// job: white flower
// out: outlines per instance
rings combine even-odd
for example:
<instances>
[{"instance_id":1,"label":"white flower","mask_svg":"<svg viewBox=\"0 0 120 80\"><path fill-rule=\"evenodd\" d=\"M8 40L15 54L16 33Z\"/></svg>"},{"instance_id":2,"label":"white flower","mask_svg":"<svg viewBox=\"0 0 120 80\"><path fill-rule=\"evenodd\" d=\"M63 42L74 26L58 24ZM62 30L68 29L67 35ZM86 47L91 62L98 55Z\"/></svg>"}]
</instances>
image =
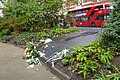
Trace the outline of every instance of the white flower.
<instances>
[{"instance_id":1,"label":"white flower","mask_svg":"<svg viewBox=\"0 0 120 80\"><path fill-rule=\"evenodd\" d=\"M34 49L36 49L36 46L34 46Z\"/></svg>"},{"instance_id":2,"label":"white flower","mask_svg":"<svg viewBox=\"0 0 120 80\"><path fill-rule=\"evenodd\" d=\"M35 58L36 61L39 61L39 58Z\"/></svg>"},{"instance_id":3,"label":"white flower","mask_svg":"<svg viewBox=\"0 0 120 80\"><path fill-rule=\"evenodd\" d=\"M0 8L4 8L5 7L1 1L0 2Z\"/></svg>"}]
</instances>

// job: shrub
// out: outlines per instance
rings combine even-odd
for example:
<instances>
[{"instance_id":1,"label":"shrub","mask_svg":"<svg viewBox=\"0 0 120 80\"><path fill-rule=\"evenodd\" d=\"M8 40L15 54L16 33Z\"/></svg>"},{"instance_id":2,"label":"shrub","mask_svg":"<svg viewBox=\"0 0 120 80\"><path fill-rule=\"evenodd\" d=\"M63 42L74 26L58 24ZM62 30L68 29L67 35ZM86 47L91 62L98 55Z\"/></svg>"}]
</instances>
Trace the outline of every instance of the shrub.
<instances>
[{"instance_id":1,"label":"shrub","mask_svg":"<svg viewBox=\"0 0 120 80\"><path fill-rule=\"evenodd\" d=\"M87 78L89 73L90 74L91 77L91 74L90 73L93 72L92 74L95 74L97 71L98 70L101 68L103 68L101 69L105 68L113 70L111 66L112 65L111 61L114 57L115 53L114 55L114 52L108 49L109 50L103 49L105 48L101 46L99 40L96 41L91 43L86 46L84 46L78 45L71 48L69 49L71 49L71 53L67 54L62 61L63 65L66 66L71 66L76 69L77 67L77 72L78 74L82 74L84 78Z\"/></svg>"},{"instance_id":2,"label":"shrub","mask_svg":"<svg viewBox=\"0 0 120 80\"><path fill-rule=\"evenodd\" d=\"M9 28L5 28L7 29L3 29L0 33L0 36L9 35L11 31Z\"/></svg>"},{"instance_id":3,"label":"shrub","mask_svg":"<svg viewBox=\"0 0 120 80\"><path fill-rule=\"evenodd\" d=\"M120 2L119 0L114 0L114 9L113 9L111 14L110 17L110 18L107 22L105 26L106 26L104 30L101 32L100 37L101 43L105 48L109 48L115 51L118 51L119 53L120 49L120 17L119 19L120 15L120 9L119 11L120 7L120 4L119 6Z\"/></svg>"},{"instance_id":4,"label":"shrub","mask_svg":"<svg viewBox=\"0 0 120 80\"><path fill-rule=\"evenodd\" d=\"M11 37L10 36L4 35L5 36L0 36L0 40L2 40L4 42L9 41Z\"/></svg>"},{"instance_id":5,"label":"shrub","mask_svg":"<svg viewBox=\"0 0 120 80\"><path fill-rule=\"evenodd\" d=\"M16 5L8 4L7 4L5 9L4 10L4 19L2 19L3 21L0 20L1 23L0 28L5 26L6 27L16 27L14 28L23 27L20 29L27 31L31 30L31 31L36 29L36 30L41 27L53 27L57 24L59 20L58 18L61 17L62 19L62 16L60 15L58 15L59 10L60 10L62 5L61 4L61 0L54 0L50 1L52 0L45 1L39 0L40 1L36 0L20 0L20 1L15 4ZM24 17L21 20L17 20L21 17ZM12 20L13 19L15 20Z\"/></svg>"}]
</instances>

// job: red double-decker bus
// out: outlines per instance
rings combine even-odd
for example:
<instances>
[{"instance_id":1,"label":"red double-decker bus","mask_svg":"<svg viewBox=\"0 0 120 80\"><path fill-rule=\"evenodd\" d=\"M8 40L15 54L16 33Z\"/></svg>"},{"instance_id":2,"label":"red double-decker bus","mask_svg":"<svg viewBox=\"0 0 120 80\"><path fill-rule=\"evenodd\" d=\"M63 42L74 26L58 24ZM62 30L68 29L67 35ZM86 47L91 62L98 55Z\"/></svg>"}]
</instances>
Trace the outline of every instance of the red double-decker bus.
<instances>
[{"instance_id":1,"label":"red double-decker bus","mask_svg":"<svg viewBox=\"0 0 120 80\"><path fill-rule=\"evenodd\" d=\"M107 19L108 19L110 11L110 4L109 3L106 3L102 4L92 5L84 7L79 7L79 6L73 9L70 9L67 16L67 20L68 20L72 21L70 22L71 26L86 27L90 26L94 27L97 26L95 27L102 26L105 24L106 20Z\"/></svg>"}]
</instances>

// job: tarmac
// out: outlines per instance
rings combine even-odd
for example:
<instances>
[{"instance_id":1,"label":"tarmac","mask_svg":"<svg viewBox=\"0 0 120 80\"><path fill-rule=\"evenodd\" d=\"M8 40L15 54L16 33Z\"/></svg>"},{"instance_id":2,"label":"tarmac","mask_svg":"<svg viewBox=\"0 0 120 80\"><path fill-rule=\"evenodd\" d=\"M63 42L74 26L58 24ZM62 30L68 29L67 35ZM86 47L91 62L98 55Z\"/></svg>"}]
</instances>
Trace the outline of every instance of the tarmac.
<instances>
[{"instance_id":1,"label":"tarmac","mask_svg":"<svg viewBox=\"0 0 120 80\"><path fill-rule=\"evenodd\" d=\"M59 79L54 75L45 67L42 65L35 65L35 67L33 68L27 69L28 65L25 61L25 60L22 59L22 56L24 52L24 49L17 47L13 45L2 43L0 43L0 80L61 80Z\"/></svg>"}]
</instances>

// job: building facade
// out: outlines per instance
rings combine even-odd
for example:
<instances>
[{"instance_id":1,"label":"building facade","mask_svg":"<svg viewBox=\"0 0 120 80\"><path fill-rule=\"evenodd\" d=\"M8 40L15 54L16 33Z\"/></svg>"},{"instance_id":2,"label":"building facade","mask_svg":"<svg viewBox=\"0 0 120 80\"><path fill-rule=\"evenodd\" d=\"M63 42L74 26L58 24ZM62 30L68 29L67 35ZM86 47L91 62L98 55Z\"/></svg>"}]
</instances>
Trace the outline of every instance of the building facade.
<instances>
[{"instance_id":1,"label":"building facade","mask_svg":"<svg viewBox=\"0 0 120 80\"><path fill-rule=\"evenodd\" d=\"M86 6L98 4L107 3L111 3L111 0L78 0L78 6ZM67 7L69 7L73 8L77 6L77 4L73 2L69 2L69 0L66 0L67 5L66 3Z\"/></svg>"},{"instance_id":2,"label":"building facade","mask_svg":"<svg viewBox=\"0 0 120 80\"><path fill-rule=\"evenodd\" d=\"M110 0L81 0L81 6L85 6L98 4L105 3L110 3L112 1Z\"/></svg>"}]
</instances>

